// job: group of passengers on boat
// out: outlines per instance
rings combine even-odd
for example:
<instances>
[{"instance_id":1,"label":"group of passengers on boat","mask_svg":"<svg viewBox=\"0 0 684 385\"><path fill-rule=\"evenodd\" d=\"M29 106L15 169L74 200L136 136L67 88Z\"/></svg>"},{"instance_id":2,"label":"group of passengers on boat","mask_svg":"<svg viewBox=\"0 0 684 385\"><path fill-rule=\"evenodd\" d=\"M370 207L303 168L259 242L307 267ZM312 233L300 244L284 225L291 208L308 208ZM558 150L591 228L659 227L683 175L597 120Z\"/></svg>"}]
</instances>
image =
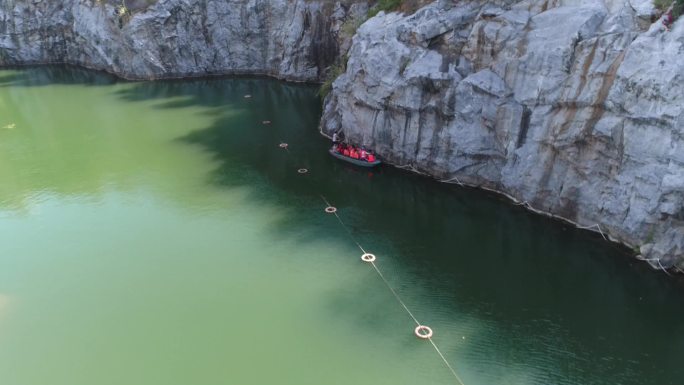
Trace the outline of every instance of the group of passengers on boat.
<instances>
[{"instance_id":1,"label":"group of passengers on boat","mask_svg":"<svg viewBox=\"0 0 684 385\"><path fill-rule=\"evenodd\" d=\"M370 162L375 162L377 159L373 152L362 147L358 147L344 143L344 135L341 131L340 133L335 132L332 137L333 145L333 151L346 157L358 160Z\"/></svg>"}]
</instances>

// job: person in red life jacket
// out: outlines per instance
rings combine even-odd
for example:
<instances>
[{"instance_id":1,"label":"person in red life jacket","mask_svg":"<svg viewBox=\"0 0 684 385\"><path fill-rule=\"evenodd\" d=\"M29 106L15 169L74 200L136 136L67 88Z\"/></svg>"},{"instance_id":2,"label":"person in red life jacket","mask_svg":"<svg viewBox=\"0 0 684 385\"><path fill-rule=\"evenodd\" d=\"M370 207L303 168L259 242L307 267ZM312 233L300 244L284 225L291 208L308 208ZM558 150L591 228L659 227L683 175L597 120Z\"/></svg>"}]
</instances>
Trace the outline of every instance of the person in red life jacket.
<instances>
[{"instance_id":1,"label":"person in red life jacket","mask_svg":"<svg viewBox=\"0 0 684 385\"><path fill-rule=\"evenodd\" d=\"M367 155L368 155L367 151L363 148L361 148L359 155L360 159L365 160L367 159Z\"/></svg>"},{"instance_id":2,"label":"person in red life jacket","mask_svg":"<svg viewBox=\"0 0 684 385\"><path fill-rule=\"evenodd\" d=\"M350 150L348 146L345 146L342 152L343 155L346 156L350 156Z\"/></svg>"},{"instance_id":3,"label":"person in red life jacket","mask_svg":"<svg viewBox=\"0 0 684 385\"><path fill-rule=\"evenodd\" d=\"M359 159L359 153L357 149L356 148L352 148L352 150L350 152L350 157L354 159Z\"/></svg>"},{"instance_id":4,"label":"person in red life jacket","mask_svg":"<svg viewBox=\"0 0 684 385\"><path fill-rule=\"evenodd\" d=\"M369 152L366 159L367 161L372 163L373 162L377 159L376 158L374 154Z\"/></svg>"}]
</instances>

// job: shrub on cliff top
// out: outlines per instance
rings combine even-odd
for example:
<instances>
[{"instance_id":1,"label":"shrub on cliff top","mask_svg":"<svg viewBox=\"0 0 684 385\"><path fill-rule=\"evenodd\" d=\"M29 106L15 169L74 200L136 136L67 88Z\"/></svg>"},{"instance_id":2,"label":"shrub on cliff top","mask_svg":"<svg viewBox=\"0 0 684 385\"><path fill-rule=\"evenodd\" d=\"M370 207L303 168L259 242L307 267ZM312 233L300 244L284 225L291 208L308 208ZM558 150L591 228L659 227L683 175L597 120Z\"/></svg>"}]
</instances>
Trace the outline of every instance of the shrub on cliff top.
<instances>
[{"instance_id":1,"label":"shrub on cliff top","mask_svg":"<svg viewBox=\"0 0 684 385\"><path fill-rule=\"evenodd\" d=\"M655 8L662 12L666 11L673 4L673 10L672 12L675 19L684 14L684 0L653 0L653 5L654 3Z\"/></svg>"},{"instance_id":2,"label":"shrub on cliff top","mask_svg":"<svg viewBox=\"0 0 684 385\"><path fill-rule=\"evenodd\" d=\"M372 7L370 9L368 13L369 18L374 16L381 11L389 12L396 11L400 11L406 13L412 13L421 7L433 1L434 0L378 0L376 4Z\"/></svg>"},{"instance_id":3,"label":"shrub on cliff top","mask_svg":"<svg viewBox=\"0 0 684 385\"><path fill-rule=\"evenodd\" d=\"M381 11L385 11L386 12L396 10L401 4L403 0L379 0L377 4L370 9L368 16L372 17Z\"/></svg>"},{"instance_id":4,"label":"shrub on cliff top","mask_svg":"<svg viewBox=\"0 0 684 385\"><path fill-rule=\"evenodd\" d=\"M129 12L133 12L137 11L142 10L156 3L159 0L96 0L97 3L103 2L117 7L123 5Z\"/></svg>"}]
</instances>

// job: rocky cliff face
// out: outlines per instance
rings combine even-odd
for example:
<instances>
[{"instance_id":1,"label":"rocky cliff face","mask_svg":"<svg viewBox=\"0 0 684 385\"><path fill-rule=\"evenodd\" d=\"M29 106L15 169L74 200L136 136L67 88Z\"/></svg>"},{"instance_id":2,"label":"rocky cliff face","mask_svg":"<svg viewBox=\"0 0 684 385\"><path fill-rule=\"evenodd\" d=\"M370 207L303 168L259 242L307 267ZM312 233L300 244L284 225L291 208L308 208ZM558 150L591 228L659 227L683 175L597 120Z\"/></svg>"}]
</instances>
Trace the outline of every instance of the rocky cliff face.
<instances>
[{"instance_id":1,"label":"rocky cliff face","mask_svg":"<svg viewBox=\"0 0 684 385\"><path fill-rule=\"evenodd\" d=\"M468 184L502 192L533 209L561 217L584 227L591 228L641 250L641 256L657 268L684 268L684 62L680 56L684 48L684 21L677 22L671 32L664 32L661 23L650 24L653 11L650 0L538 0L452 1L440 0L409 16L381 13L361 26L353 41L345 73L335 81L326 102L321 126L325 134L342 129L352 141L373 148L386 160L450 182Z\"/></svg>"},{"instance_id":2,"label":"rocky cliff face","mask_svg":"<svg viewBox=\"0 0 684 385\"><path fill-rule=\"evenodd\" d=\"M148 79L216 74L263 74L290 80L316 81L322 78L326 70L346 47L340 29L345 20L367 13L366 2L314 0L160 0L147 7L122 16L118 16L116 7L101 0L0 0L0 65L43 63L68 63L111 72L126 78Z\"/></svg>"}]
</instances>

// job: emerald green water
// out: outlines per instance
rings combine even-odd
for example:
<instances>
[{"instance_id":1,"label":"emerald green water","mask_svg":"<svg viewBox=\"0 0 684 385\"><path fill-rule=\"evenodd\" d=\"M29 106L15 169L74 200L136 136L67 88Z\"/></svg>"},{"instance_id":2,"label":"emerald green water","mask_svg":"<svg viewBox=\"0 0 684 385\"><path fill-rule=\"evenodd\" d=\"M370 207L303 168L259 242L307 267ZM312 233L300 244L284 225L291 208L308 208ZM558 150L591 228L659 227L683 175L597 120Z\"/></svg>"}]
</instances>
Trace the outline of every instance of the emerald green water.
<instances>
[{"instance_id":1,"label":"emerald green water","mask_svg":"<svg viewBox=\"0 0 684 385\"><path fill-rule=\"evenodd\" d=\"M452 384L457 383L429 343L412 336L413 323L369 265L361 263L358 250L333 216L325 215L320 193L333 202L359 242L378 256L378 266L420 320L435 329L435 340L467 385L510 384L681 384L684 377L684 289L681 284L630 260L623 251L597 237L533 215L483 192L444 185L387 167L373 172L342 164L326 154L328 143L316 133L321 106L313 88L260 79L224 79L145 83L119 82L104 74L51 67L0 71L0 385L13 385L362 384ZM290 154L277 147L282 141L290 143ZM299 167L309 167L309 175L296 174Z\"/></svg>"}]
</instances>

